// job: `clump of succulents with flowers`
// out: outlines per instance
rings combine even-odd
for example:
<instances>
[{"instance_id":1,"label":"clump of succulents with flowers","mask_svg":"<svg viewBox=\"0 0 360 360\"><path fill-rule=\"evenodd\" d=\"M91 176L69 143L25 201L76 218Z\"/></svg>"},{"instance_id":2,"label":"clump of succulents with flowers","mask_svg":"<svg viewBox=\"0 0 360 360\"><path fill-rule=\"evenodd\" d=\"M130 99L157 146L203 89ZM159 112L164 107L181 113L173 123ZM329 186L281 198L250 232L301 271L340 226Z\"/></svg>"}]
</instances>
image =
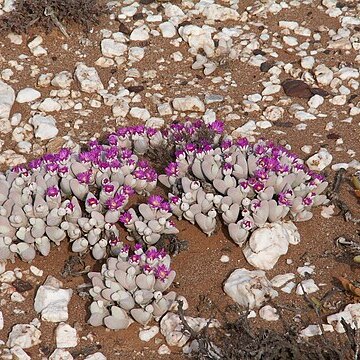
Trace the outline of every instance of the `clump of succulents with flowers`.
<instances>
[{"instance_id":1,"label":"clump of succulents with flowers","mask_svg":"<svg viewBox=\"0 0 360 360\"><path fill-rule=\"evenodd\" d=\"M295 225L284 218L304 222L312 217L312 208L325 202L326 198L322 193L328 184L322 176L307 169L302 160L286 148L264 140L251 144L246 138L234 139L225 133L223 122L217 121L207 124L200 120L194 122L174 123L162 129L156 129L143 126L124 127L109 135L106 142L90 141L85 151L75 153L64 147L56 154L49 154L0 174L0 260L13 260L17 254L24 262L33 260L37 252L45 256L49 254L52 244L58 245L69 238L72 251L82 254L89 251L96 260L107 258L100 273L89 273L93 287L90 292L94 300L90 308L92 314L89 322L94 325L104 324L110 328L125 328L134 320L144 325L153 318L158 319L173 306L177 295L173 292L166 293L176 274L171 269L171 258L159 246L166 235L179 233L171 215L198 225L203 232L210 236L215 231L219 218L228 226L229 234L234 242L244 247L244 255L250 263L260 268L272 268L281 254L286 253L288 244L298 242L299 238ZM273 260L265 265L259 255L262 251L263 235L281 235L284 241L280 245L272 246ZM168 199L154 193L158 188L158 181L168 189ZM136 243L131 249L120 235L121 225L128 231L127 241ZM166 152L169 162L159 167L159 160L161 152ZM144 204L132 205L139 196L148 198Z\"/></svg>"}]
</instances>

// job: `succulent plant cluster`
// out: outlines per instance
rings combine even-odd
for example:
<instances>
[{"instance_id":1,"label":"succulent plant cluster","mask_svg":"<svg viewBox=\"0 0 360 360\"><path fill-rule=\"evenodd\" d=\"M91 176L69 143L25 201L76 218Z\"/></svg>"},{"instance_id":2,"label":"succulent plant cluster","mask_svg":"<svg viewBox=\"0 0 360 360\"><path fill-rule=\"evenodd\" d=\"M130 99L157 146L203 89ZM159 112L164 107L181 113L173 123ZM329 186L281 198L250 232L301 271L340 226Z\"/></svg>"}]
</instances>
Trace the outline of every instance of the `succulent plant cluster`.
<instances>
[{"instance_id":1,"label":"succulent plant cluster","mask_svg":"<svg viewBox=\"0 0 360 360\"><path fill-rule=\"evenodd\" d=\"M49 255L51 241L57 245L66 238L70 239L72 251L81 253L90 248L95 259L100 259L106 256L108 242L111 234L120 235L116 225L132 194L148 194L155 189L157 182L157 174L147 161L141 160L130 149L112 144L110 140L108 145L101 145L96 141L90 142L88 150L77 154L72 154L70 150L65 148L54 154L47 154L41 159L30 161L27 167L18 166L0 175L0 260L12 259L17 254L25 261L31 261L35 256L37 250L43 255Z\"/></svg>"},{"instance_id":2,"label":"succulent plant cluster","mask_svg":"<svg viewBox=\"0 0 360 360\"><path fill-rule=\"evenodd\" d=\"M246 138L235 139L224 133L224 124L218 120L206 125L202 120L171 124L161 130L143 126L124 127L109 135L105 142L90 141L85 151L76 154L65 147L55 154L49 154L0 174L0 260L14 259L17 253L24 262L33 260L37 252L47 256L53 243L58 245L65 239L69 239L72 251L82 253L90 250L95 259L108 258L100 272L88 273L93 285L90 293L92 297L90 325L104 325L111 329L127 328L134 320L144 325L154 318L158 319L175 305L177 295L173 292L165 293L176 275L170 268L170 256L157 248L163 235L177 234L178 230L170 217L174 215L196 224L209 236L214 232L219 217L228 227L230 237L241 246L253 231L270 223L278 223L288 216L297 222L312 218L312 207L322 204L327 199L322 193L328 185L324 177L309 170L300 159L286 148L262 139L251 145ZM128 240L135 241L133 250L121 240L119 230L121 223L129 233ZM168 188L168 200L154 193L159 181ZM130 198L136 194L148 197L147 202L134 206Z\"/></svg>"},{"instance_id":3,"label":"succulent plant cluster","mask_svg":"<svg viewBox=\"0 0 360 360\"><path fill-rule=\"evenodd\" d=\"M130 234L128 238L130 240L134 240L151 245L157 244L163 234L176 234L179 232L173 221L169 219L172 215L170 204L158 195L151 195L148 199L147 204L143 203L138 206L138 215L133 207L131 208L120 216L119 220L125 227Z\"/></svg>"},{"instance_id":4,"label":"succulent plant cluster","mask_svg":"<svg viewBox=\"0 0 360 360\"><path fill-rule=\"evenodd\" d=\"M94 298L89 310L91 315L88 321L93 326L105 325L108 329L126 329L134 320L144 326L155 317L156 321L167 312L174 304L177 297L176 293L172 291L164 294L175 278L176 272L170 269L170 256L163 250L159 250L151 246L145 252L140 244L136 244L133 249L122 243L118 243L118 257L109 257L100 272L92 272L88 274L93 286L90 290L90 295Z\"/></svg>"},{"instance_id":5,"label":"succulent plant cluster","mask_svg":"<svg viewBox=\"0 0 360 360\"><path fill-rule=\"evenodd\" d=\"M179 219L184 218L198 225L204 233L210 236L216 228L216 218L219 214L223 221L228 227L230 236L237 244L242 245L252 231L269 223L281 221L289 214L294 221L305 221L312 217L311 208L326 202L326 196L321 194L328 185L323 176L309 170L301 159L284 147L275 144L268 141L260 140L254 144L250 144L246 138L233 139L229 137L222 139L221 143L215 146L211 144L185 143L176 153L176 160L168 165L165 170L166 174L159 175L159 181L170 189L169 195L171 210Z\"/></svg>"}]
</instances>

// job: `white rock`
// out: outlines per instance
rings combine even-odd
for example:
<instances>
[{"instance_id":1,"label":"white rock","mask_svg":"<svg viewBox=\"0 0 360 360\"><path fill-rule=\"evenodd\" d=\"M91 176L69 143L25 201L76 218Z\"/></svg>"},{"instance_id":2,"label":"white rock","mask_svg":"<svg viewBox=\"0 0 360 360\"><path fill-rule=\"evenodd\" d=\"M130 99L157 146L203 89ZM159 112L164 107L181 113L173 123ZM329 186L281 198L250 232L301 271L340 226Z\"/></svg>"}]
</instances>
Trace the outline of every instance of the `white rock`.
<instances>
[{"instance_id":1,"label":"white rock","mask_svg":"<svg viewBox=\"0 0 360 360\"><path fill-rule=\"evenodd\" d=\"M206 3L206 4L201 12L207 19L207 20L216 21L220 20L222 21L231 20L235 20L239 19L239 13L234 9L216 4L210 4Z\"/></svg>"},{"instance_id":2,"label":"white rock","mask_svg":"<svg viewBox=\"0 0 360 360\"><path fill-rule=\"evenodd\" d=\"M108 359L100 352L97 352L95 353L90 355L85 358L84 360L104 360Z\"/></svg>"},{"instance_id":3,"label":"white rock","mask_svg":"<svg viewBox=\"0 0 360 360\"><path fill-rule=\"evenodd\" d=\"M327 67L323 64L319 64L315 69L315 76L318 83L319 84L325 86L331 85L330 84L333 79L334 75L334 74L332 70Z\"/></svg>"},{"instance_id":4,"label":"white rock","mask_svg":"<svg viewBox=\"0 0 360 360\"><path fill-rule=\"evenodd\" d=\"M196 96L187 96L185 97L179 98L175 98L172 103L175 110L180 111L190 111L205 112L205 106L203 102Z\"/></svg>"},{"instance_id":5,"label":"white rock","mask_svg":"<svg viewBox=\"0 0 360 360\"><path fill-rule=\"evenodd\" d=\"M344 81L348 80L352 78L358 78L359 76L359 70L355 68L348 67L344 67L340 69L338 73L339 78Z\"/></svg>"},{"instance_id":6,"label":"white rock","mask_svg":"<svg viewBox=\"0 0 360 360\"><path fill-rule=\"evenodd\" d=\"M281 28L285 28L290 30L294 30L299 27L299 26L298 22L294 21L279 21L279 25Z\"/></svg>"},{"instance_id":7,"label":"white rock","mask_svg":"<svg viewBox=\"0 0 360 360\"><path fill-rule=\"evenodd\" d=\"M313 56L306 56L301 59L301 66L305 69L309 70L312 69L315 63L315 60Z\"/></svg>"},{"instance_id":8,"label":"white rock","mask_svg":"<svg viewBox=\"0 0 360 360\"><path fill-rule=\"evenodd\" d=\"M96 70L94 67L88 67L83 63L79 63L76 68L75 73L75 78L76 78L80 85L80 89L85 92L88 93L92 93L100 91L100 90L104 89L104 87Z\"/></svg>"},{"instance_id":9,"label":"white rock","mask_svg":"<svg viewBox=\"0 0 360 360\"><path fill-rule=\"evenodd\" d=\"M13 33L9 33L7 36L11 42L12 43L17 45L21 45L23 41L22 39L22 35L17 34Z\"/></svg>"},{"instance_id":10,"label":"white rock","mask_svg":"<svg viewBox=\"0 0 360 360\"><path fill-rule=\"evenodd\" d=\"M57 348L69 348L76 347L78 343L78 338L76 329L72 327L68 324L61 322L58 326L55 331L56 340L56 344Z\"/></svg>"},{"instance_id":11,"label":"white rock","mask_svg":"<svg viewBox=\"0 0 360 360\"><path fill-rule=\"evenodd\" d=\"M228 263L230 260L229 256L225 255L222 255L220 259L220 262L224 263Z\"/></svg>"},{"instance_id":12,"label":"white rock","mask_svg":"<svg viewBox=\"0 0 360 360\"><path fill-rule=\"evenodd\" d=\"M263 319L267 321L275 321L279 320L280 317L277 311L277 309L269 305L264 305L259 311L259 316Z\"/></svg>"},{"instance_id":13,"label":"white rock","mask_svg":"<svg viewBox=\"0 0 360 360\"><path fill-rule=\"evenodd\" d=\"M264 271L258 270L250 271L243 268L241 269L236 269L225 282L224 287L224 292L240 305L248 309L252 309L256 307L259 307L269 299L276 297L279 294L272 288L271 284L267 278Z\"/></svg>"},{"instance_id":14,"label":"white rock","mask_svg":"<svg viewBox=\"0 0 360 360\"><path fill-rule=\"evenodd\" d=\"M295 37L291 36L285 36L284 35L283 40L288 46L296 46L298 45L298 41Z\"/></svg>"},{"instance_id":15,"label":"white rock","mask_svg":"<svg viewBox=\"0 0 360 360\"><path fill-rule=\"evenodd\" d=\"M136 28L131 32L130 36L130 40L137 41L145 41L149 39L149 28L145 25L143 25Z\"/></svg>"},{"instance_id":16,"label":"white rock","mask_svg":"<svg viewBox=\"0 0 360 360\"><path fill-rule=\"evenodd\" d=\"M272 286L275 287L280 287L282 286L291 280L295 278L295 274L291 273L286 273L288 274L280 274L276 276L270 281Z\"/></svg>"},{"instance_id":17,"label":"white rock","mask_svg":"<svg viewBox=\"0 0 360 360\"><path fill-rule=\"evenodd\" d=\"M328 101L331 102L333 105L342 106L346 104L346 95L339 95L335 96L331 99Z\"/></svg>"},{"instance_id":18,"label":"white rock","mask_svg":"<svg viewBox=\"0 0 360 360\"><path fill-rule=\"evenodd\" d=\"M281 90L281 85L275 85L273 84L266 87L265 88L262 92L262 96L266 96L271 95L277 93Z\"/></svg>"},{"instance_id":19,"label":"white rock","mask_svg":"<svg viewBox=\"0 0 360 360\"><path fill-rule=\"evenodd\" d=\"M11 354L13 355L14 359L19 360L31 360L31 358L22 348L17 345L10 349Z\"/></svg>"},{"instance_id":20,"label":"white rock","mask_svg":"<svg viewBox=\"0 0 360 360\"><path fill-rule=\"evenodd\" d=\"M166 341L169 346L175 346L182 347L186 344L190 337L190 335L184 332L182 323L180 319L179 315L169 312L161 319L160 326L161 334L165 337ZM185 319L188 323L191 328L196 332L201 331L209 322L209 328L213 327L218 326L218 322L214 321L210 321L204 318L196 318L185 316Z\"/></svg>"},{"instance_id":21,"label":"white rock","mask_svg":"<svg viewBox=\"0 0 360 360\"><path fill-rule=\"evenodd\" d=\"M62 349L57 349L50 355L49 360L73 360L73 357L69 351Z\"/></svg>"},{"instance_id":22,"label":"white rock","mask_svg":"<svg viewBox=\"0 0 360 360\"><path fill-rule=\"evenodd\" d=\"M171 115L172 113L172 109L170 104L168 103L162 103L164 104L159 104L157 105L157 109L160 115L162 116Z\"/></svg>"},{"instance_id":23,"label":"white rock","mask_svg":"<svg viewBox=\"0 0 360 360\"><path fill-rule=\"evenodd\" d=\"M112 107L112 113L114 117L119 117L124 118L128 113L130 109L130 107L127 101L123 100L118 100Z\"/></svg>"},{"instance_id":24,"label":"white rock","mask_svg":"<svg viewBox=\"0 0 360 360\"><path fill-rule=\"evenodd\" d=\"M4 320L2 311L0 309L0 329L1 331L4 327Z\"/></svg>"},{"instance_id":25,"label":"white rock","mask_svg":"<svg viewBox=\"0 0 360 360\"><path fill-rule=\"evenodd\" d=\"M324 103L324 98L321 96L317 94L313 96L312 96L308 102L308 105L312 108L316 109L321 105Z\"/></svg>"},{"instance_id":26,"label":"white rock","mask_svg":"<svg viewBox=\"0 0 360 360\"><path fill-rule=\"evenodd\" d=\"M58 73L57 73L51 81L51 85L55 87L58 87L62 89L69 89L73 80L72 74L68 71L62 71Z\"/></svg>"},{"instance_id":27,"label":"white rock","mask_svg":"<svg viewBox=\"0 0 360 360\"><path fill-rule=\"evenodd\" d=\"M301 121L313 120L316 119L316 116L310 113L300 110L301 111L296 111L295 116L295 118Z\"/></svg>"},{"instance_id":28,"label":"white rock","mask_svg":"<svg viewBox=\"0 0 360 360\"><path fill-rule=\"evenodd\" d=\"M303 337L310 337L323 334L323 330L329 332L333 332L334 330L333 326L326 324L322 324L321 326L319 325L310 325L306 328L300 331L300 336Z\"/></svg>"},{"instance_id":29,"label":"white rock","mask_svg":"<svg viewBox=\"0 0 360 360\"><path fill-rule=\"evenodd\" d=\"M148 329L143 329L139 331L139 337L141 341L147 342L149 341L159 333L159 327L157 326L153 326Z\"/></svg>"},{"instance_id":30,"label":"white rock","mask_svg":"<svg viewBox=\"0 0 360 360\"><path fill-rule=\"evenodd\" d=\"M287 253L289 244L298 243L300 239L300 236L295 226L291 223L267 223L264 227L256 229L251 235L243 250L244 255L247 261L254 267L264 270L269 270L273 268L277 262L280 256ZM292 224L292 229L288 227Z\"/></svg>"},{"instance_id":31,"label":"white rock","mask_svg":"<svg viewBox=\"0 0 360 360\"><path fill-rule=\"evenodd\" d=\"M15 4L16 6L15 0L4 0L3 4L2 9L4 12L10 12L15 9Z\"/></svg>"},{"instance_id":32,"label":"white rock","mask_svg":"<svg viewBox=\"0 0 360 360\"><path fill-rule=\"evenodd\" d=\"M177 33L175 26L169 21L168 21L159 25L159 27L163 37L166 38L170 38L174 37Z\"/></svg>"},{"instance_id":33,"label":"white rock","mask_svg":"<svg viewBox=\"0 0 360 360\"><path fill-rule=\"evenodd\" d=\"M40 139L43 140L48 140L54 138L58 134L58 130L56 126L56 120L51 116L35 115L30 119L30 123L34 126L35 130L35 137Z\"/></svg>"},{"instance_id":34,"label":"white rock","mask_svg":"<svg viewBox=\"0 0 360 360\"><path fill-rule=\"evenodd\" d=\"M304 280L300 283L298 285L296 289L296 294L299 295L304 295L304 291L306 294L310 294L318 291L319 289L319 288L315 283L313 279L306 279L308 280Z\"/></svg>"},{"instance_id":35,"label":"white rock","mask_svg":"<svg viewBox=\"0 0 360 360\"><path fill-rule=\"evenodd\" d=\"M203 49L206 55L206 56L210 57L214 56L215 50L215 44L212 38L212 34L215 30L214 28L204 25L201 27L194 25L188 25L182 26L178 30L181 37L188 43L190 47L195 49L197 51Z\"/></svg>"},{"instance_id":36,"label":"white rock","mask_svg":"<svg viewBox=\"0 0 360 360\"><path fill-rule=\"evenodd\" d=\"M134 107L130 109L130 115L135 118L138 119L145 121L149 119L151 116L148 110L144 108Z\"/></svg>"},{"instance_id":37,"label":"white rock","mask_svg":"<svg viewBox=\"0 0 360 360\"><path fill-rule=\"evenodd\" d=\"M270 121L277 121L281 119L283 117L284 113L284 109L281 107L271 105L273 106L269 106L264 110L263 114L267 120L268 119Z\"/></svg>"},{"instance_id":38,"label":"white rock","mask_svg":"<svg viewBox=\"0 0 360 360\"><path fill-rule=\"evenodd\" d=\"M167 355L171 354L171 351L169 347L165 344L161 345L158 349L158 351L157 351L159 355Z\"/></svg>"},{"instance_id":39,"label":"white rock","mask_svg":"<svg viewBox=\"0 0 360 360\"><path fill-rule=\"evenodd\" d=\"M103 56L112 58L115 57L121 56L125 54L127 50L127 46L124 44L120 42L118 42L113 39L103 39L101 42L101 51L103 55Z\"/></svg>"},{"instance_id":40,"label":"white rock","mask_svg":"<svg viewBox=\"0 0 360 360\"><path fill-rule=\"evenodd\" d=\"M15 92L11 86L0 80L0 122L9 120L11 109L15 101ZM11 125L10 128L11 130Z\"/></svg>"},{"instance_id":41,"label":"white rock","mask_svg":"<svg viewBox=\"0 0 360 360\"><path fill-rule=\"evenodd\" d=\"M16 101L19 103L26 103L31 102L41 97L41 93L38 91L32 88L24 88L19 91L16 97Z\"/></svg>"},{"instance_id":42,"label":"white rock","mask_svg":"<svg viewBox=\"0 0 360 360\"><path fill-rule=\"evenodd\" d=\"M303 277L305 277L314 273L315 269L315 266L313 265L309 266L305 266L299 267L297 268L297 272Z\"/></svg>"},{"instance_id":43,"label":"white rock","mask_svg":"<svg viewBox=\"0 0 360 360\"><path fill-rule=\"evenodd\" d=\"M16 276L14 272L14 271L9 270L1 274L0 279L0 283L11 283L15 281L16 280Z\"/></svg>"},{"instance_id":44,"label":"white rock","mask_svg":"<svg viewBox=\"0 0 360 360\"><path fill-rule=\"evenodd\" d=\"M292 281L291 281L285 285L285 286L281 288L281 292L282 291L286 293L290 294L295 287L296 285L296 283Z\"/></svg>"},{"instance_id":45,"label":"white rock","mask_svg":"<svg viewBox=\"0 0 360 360\"><path fill-rule=\"evenodd\" d=\"M30 272L34 275L39 277L43 276L43 270L41 270L36 267L32 265L30 267Z\"/></svg>"},{"instance_id":46,"label":"white rock","mask_svg":"<svg viewBox=\"0 0 360 360\"><path fill-rule=\"evenodd\" d=\"M71 298L73 290L71 289L61 289L62 284L56 279L49 275L44 284L45 285L40 286L36 294L34 304L34 308L37 313L41 313L41 318L46 321L53 322L58 322L67 321L68 317L68 304Z\"/></svg>"},{"instance_id":47,"label":"white rock","mask_svg":"<svg viewBox=\"0 0 360 360\"><path fill-rule=\"evenodd\" d=\"M321 148L318 153L315 154L309 158L306 162L307 166L312 170L321 171L327 167L331 163L333 158L326 148Z\"/></svg>"},{"instance_id":48,"label":"white rock","mask_svg":"<svg viewBox=\"0 0 360 360\"><path fill-rule=\"evenodd\" d=\"M7 346L11 348L15 346L19 346L23 349L27 349L33 346L40 344L41 340L40 341L41 332L34 325L30 324L15 324L12 328L7 341Z\"/></svg>"},{"instance_id":49,"label":"white rock","mask_svg":"<svg viewBox=\"0 0 360 360\"><path fill-rule=\"evenodd\" d=\"M347 324L348 324L352 327L351 328L356 330L360 328L360 303L356 303L354 304L348 304L344 309L344 310L338 313L331 315L327 317L327 322L330 324L336 323L333 326L338 333L343 333L346 331L341 323L342 318Z\"/></svg>"},{"instance_id":50,"label":"white rock","mask_svg":"<svg viewBox=\"0 0 360 360\"><path fill-rule=\"evenodd\" d=\"M40 104L38 108L39 111L46 112L52 112L56 111L56 112L61 110L61 105L55 100L51 98L45 98Z\"/></svg>"}]
</instances>

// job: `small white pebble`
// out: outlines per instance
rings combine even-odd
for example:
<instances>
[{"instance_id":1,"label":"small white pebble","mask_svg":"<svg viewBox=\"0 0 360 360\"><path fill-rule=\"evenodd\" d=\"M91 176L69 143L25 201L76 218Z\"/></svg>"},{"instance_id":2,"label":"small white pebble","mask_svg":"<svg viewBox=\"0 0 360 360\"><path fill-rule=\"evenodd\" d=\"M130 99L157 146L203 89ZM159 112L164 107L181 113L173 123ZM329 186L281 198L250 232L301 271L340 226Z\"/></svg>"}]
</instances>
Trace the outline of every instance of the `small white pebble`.
<instances>
[{"instance_id":1,"label":"small white pebble","mask_svg":"<svg viewBox=\"0 0 360 360\"><path fill-rule=\"evenodd\" d=\"M224 263L228 263L230 260L229 256L225 255L222 255L220 259L221 262Z\"/></svg>"}]
</instances>

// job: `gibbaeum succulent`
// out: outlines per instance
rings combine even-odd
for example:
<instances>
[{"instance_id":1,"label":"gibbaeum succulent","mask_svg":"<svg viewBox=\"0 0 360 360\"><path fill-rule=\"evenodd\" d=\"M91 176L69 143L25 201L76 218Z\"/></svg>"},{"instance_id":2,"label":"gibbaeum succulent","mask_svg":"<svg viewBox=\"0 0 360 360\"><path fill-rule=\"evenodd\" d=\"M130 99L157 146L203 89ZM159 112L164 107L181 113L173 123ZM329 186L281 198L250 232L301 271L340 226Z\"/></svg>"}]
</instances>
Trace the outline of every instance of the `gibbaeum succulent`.
<instances>
[{"instance_id":1,"label":"gibbaeum succulent","mask_svg":"<svg viewBox=\"0 0 360 360\"><path fill-rule=\"evenodd\" d=\"M170 269L170 256L163 250L159 250L151 246L145 252L140 244L136 244L132 249L120 242L111 245L118 247L118 257L108 257L106 264L102 266L101 272L92 272L88 274L93 286L90 290L90 294L93 298L93 302L90 306L91 315L88 321L93 326L104 325L111 329L123 329L128 327L134 320L141 324L145 325L154 318L158 320L171 308L175 305L175 301L177 296L175 292L166 292L176 276L175 271Z\"/></svg>"},{"instance_id":2,"label":"gibbaeum succulent","mask_svg":"<svg viewBox=\"0 0 360 360\"><path fill-rule=\"evenodd\" d=\"M287 148L261 139L251 144L246 138L234 139L224 133L224 125L220 120L207 124L201 120L170 124L161 130L143 126L122 127L108 137L104 144L95 140L89 142L86 150L79 153L64 148L55 154L48 154L0 174L0 261L13 260L17 253L24 262L33 260L37 252L45 256L49 254L52 244L58 245L67 238L70 242L72 251L79 253L90 251L96 260L108 257L100 272L88 273L93 285L90 293L94 300L90 307L91 316L88 322L93 325L104 325L112 329L127 328L134 320L144 325L154 318L158 319L173 306L176 296L174 292L165 293L175 277L175 272L170 269L170 256L153 246L165 235L178 233L171 214L197 224L209 237L215 230L219 218L228 226L229 235L236 244L243 245L256 229L272 231L272 223L281 228L286 217L296 221L304 221L312 218L312 208L325 202L326 198L322 193L328 185L323 176L307 169L303 161ZM260 245L255 240L264 238L257 233L248 252L254 264L262 263L263 258L258 259L257 249ZM124 226L129 234L128 239L136 242L132 251L120 237L119 226ZM158 180L168 188L168 199L153 194ZM136 194L148 197L146 202L132 207L129 199ZM270 264L262 264L263 268L271 268L278 261L276 256ZM289 225L290 232L296 234L296 229ZM161 154L167 154L165 165ZM295 242L289 235L289 243Z\"/></svg>"}]
</instances>

